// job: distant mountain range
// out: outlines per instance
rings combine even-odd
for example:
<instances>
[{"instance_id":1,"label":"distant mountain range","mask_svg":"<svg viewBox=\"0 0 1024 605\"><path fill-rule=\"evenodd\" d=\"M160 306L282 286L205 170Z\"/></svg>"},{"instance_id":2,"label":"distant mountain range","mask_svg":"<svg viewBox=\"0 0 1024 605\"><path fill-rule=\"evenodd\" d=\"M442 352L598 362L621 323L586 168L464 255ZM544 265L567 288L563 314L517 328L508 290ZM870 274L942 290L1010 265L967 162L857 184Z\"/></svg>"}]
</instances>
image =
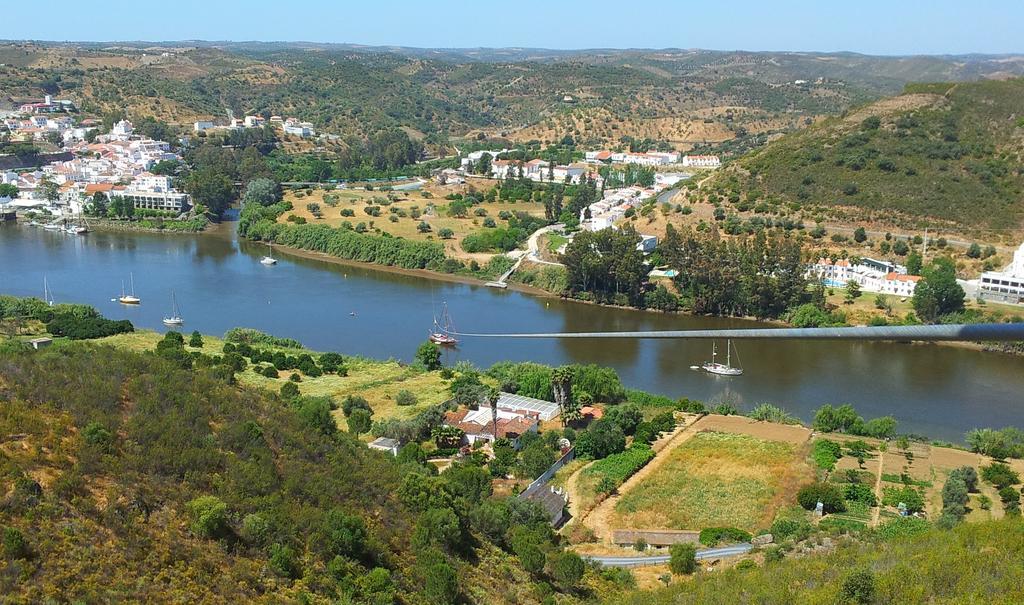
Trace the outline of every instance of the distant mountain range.
<instances>
[{"instance_id":1,"label":"distant mountain range","mask_svg":"<svg viewBox=\"0 0 1024 605\"><path fill-rule=\"evenodd\" d=\"M255 112L294 114L338 134L359 134L385 127L401 127L424 136L509 135L534 126L525 136L558 139L566 135L597 144L618 141L624 136L667 140L681 148L704 142L715 143L750 134L782 132L801 127L803 117L837 114L851 106L899 92L907 82L997 79L1024 74L1024 56L932 56L884 57L845 53L816 53L629 49L558 50L523 48L434 49L310 43L183 41L179 42L54 43L38 42L0 42L0 103L50 93L74 96L87 111L102 112L120 109L184 124L198 118Z\"/></svg>"}]
</instances>

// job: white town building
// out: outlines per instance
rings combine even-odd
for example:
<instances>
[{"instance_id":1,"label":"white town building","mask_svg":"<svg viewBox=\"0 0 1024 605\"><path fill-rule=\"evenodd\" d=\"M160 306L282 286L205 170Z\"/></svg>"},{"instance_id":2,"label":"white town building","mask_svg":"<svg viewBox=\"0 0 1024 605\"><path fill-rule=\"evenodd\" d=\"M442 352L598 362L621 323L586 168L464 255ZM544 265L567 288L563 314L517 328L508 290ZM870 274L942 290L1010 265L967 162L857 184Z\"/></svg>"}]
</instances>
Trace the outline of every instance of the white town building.
<instances>
[{"instance_id":1,"label":"white town building","mask_svg":"<svg viewBox=\"0 0 1024 605\"><path fill-rule=\"evenodd\" d=\"M1018 304L1024 304L1024 243L1014 253L1012 263L1004 270L999 272L993 271L984 272L979 281L979 295L983 298L990 300Z\"/></svg>"},{"instance_id":2,"label":"white town building","mask_svg":"<svg viewBox=\"0 0 1024 605\"><path fill-rule=\"evenodd\" d=\"M717 168L721 166L721 162L718 156L714 155L688 155L683 157L682 162L683 166L689 167L708 168Z\"/></svg>"}]
</instances>

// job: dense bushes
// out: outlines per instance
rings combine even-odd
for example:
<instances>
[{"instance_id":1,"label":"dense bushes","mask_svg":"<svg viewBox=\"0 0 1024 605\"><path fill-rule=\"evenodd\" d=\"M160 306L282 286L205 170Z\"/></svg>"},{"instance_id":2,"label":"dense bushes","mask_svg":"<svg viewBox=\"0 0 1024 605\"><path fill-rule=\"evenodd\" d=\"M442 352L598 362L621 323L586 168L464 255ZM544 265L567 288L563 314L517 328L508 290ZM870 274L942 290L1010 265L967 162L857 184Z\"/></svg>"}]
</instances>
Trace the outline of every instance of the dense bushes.
<instances>
[{"instance_id":1,"label":"dense bushes","mask_svg":"<svg viewBox=\"0 0 1024 605\"><path fill-rule=\"evenodd\" d=\"M302 344L294 339L278 337L273 336L251 328L232 328L224 335L224 339L228 342L233 343L244 343L250 345L254 345L259 344L284 348L302 348Z\"/></svg>"},{"instance_id":2,"label":"dense bushes","mask_svg":"<svg viewBox=\"0 0 1024 605\"><path fill-rule=\"evenodd\" d=\"M798 491L797 500L802 507L808 510L814 510L820 501L823 505L823 509L824 513L842 512L846 510L845 500L841 491L836 485L829 483L813 483L803 487Z\"/></svg>"},{"instance_id":3,"label":"dense bushes","mask_svg":"<svg viewBox=\"0 0 1024 605\"><path fill-rule=\"evenodd\" d=\"M239 223L239 235L253 239L270 240L286 246L319 252L345 259L413 269L422 269L439 266L445 259L444 247L440 243L407 240L400 238L357 233L351 230L320 225L286 225L275 223L274 218L284 211L282 203L263 208L255 205L248 206L243 210Z\"/></svg>"},{"instance_id":4,"label":"dense bushes","mask_svg":"<svg viewBox=\"0 0 1024 605\"><path fill-rule=\"evenodd\" d=\"M817 466L825 470L833 470L837 461L842 457L842 450L840 445L833 441L825 439L819 439L814 442L812 452L812 458Z\"/></svg>"},{"instance_id":5,"label":"dense bushes","mask_svg":"<svg viewBox=\"0 0 1024 605\"><path fill-rule=\"evenodd\" d=\"M711 547L715 546L723 542L732 543L737 543L748 542L752 539L752 535L748 532L737 528L729 527L714 527L710 528L705 528L700 531L699 540L701 544Z\"/></svg>"},{"instance_id":6,"label":"dense bushes","mask_svg":"<svg viewBox=\"0 0 1024 605\"><path fill-rule=\"evenodd\" d=\"M613 454L592 464L586 469L585 474L598 476L598 486L607 479L607 485L617 487L647 464L654 457L654 453L648 445L640 443L635 443L620 453Z\"/></svg>"},{"instance_id":7,"label":"dense bushes","mask_svg":"<svg viewBox=\"0 0 1024 605\"><path fill-rule=\"evenodd\" d=\"M972 451L990 456L997 459L1014 458L1024 458L1024 431L1014 427L1008 427L1000 430L990 429L975 429L967 433L966 440Z\"/></svg>"},{"instance_id":8,"label":"dense bushes","mask_svg":"<svg viewBox=\"0 0 1024 605\"><path fill-rule=\"evenodd\" d=\"M883 439L891 437L895 434L896 421L893 417L888 416L872 419L866 422L859 416L851 405L845 404L837 407L827 404L816 410L813 422L813 429L825 432L837 432Z\"/></svg>"},{"instance_id":9,"label":"dense bushes","mask_svg":"<svg viewBox=\"0 0 1024 605\"><path fill-rule=\"evenodd\" d=\"M76 340L100 338L122 333L133 332L134 328L131 322L127 320L111 320L101 317L77 317L68 313L63 313L56 316L47 323L47 331L55 336L61 336Z\"/></svg>"}]
</instances>

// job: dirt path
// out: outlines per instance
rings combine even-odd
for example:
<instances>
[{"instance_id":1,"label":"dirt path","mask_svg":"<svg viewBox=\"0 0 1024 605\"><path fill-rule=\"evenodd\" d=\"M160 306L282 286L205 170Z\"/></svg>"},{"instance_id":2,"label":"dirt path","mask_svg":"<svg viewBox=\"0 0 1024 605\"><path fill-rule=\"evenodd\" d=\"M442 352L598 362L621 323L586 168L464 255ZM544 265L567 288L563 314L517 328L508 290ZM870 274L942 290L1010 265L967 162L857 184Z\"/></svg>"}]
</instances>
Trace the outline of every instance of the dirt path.
<instances>
[{"instance_id":1,"label":"dirt path","mask_svg":"<svg viewBox=\"0 0 1024 605\"><path fill-rule=\"evenodd\" d=\"M619 493L626 493L629 489L662 466L669 457L662 452L667 452L685 442L704 428L703 424L706 417L702 417L685 425L678 427L669 435L654 443L653 448L656 453L655 458L639 471L623 483L618 489L616 494L607 498L585 516L577 521L593 531L598 540L608 543L612 537L609 528L609 519L619 498Z\"/></svg>"},{"instance_id":2,"label":"dirt path","mask_svg":"<svg viewBox=\"0 0 1024 605\"><path fill-rule=\"evenodd\" d=\"M591 462L578 469L566 479L566 483L565 487L567 500L567 509L571 519L582 522L579 518L580 512L579 508L580 504L580 500L577 482L582 472L592 464Z\"/></svg>"},{"instance_id":3,"label":"dirt path","mask_svg":"<svg viewBox=\"0 0 1024 605\"><path fill-rule=\"evenodd\" d=\"M872 514L871 527L877 527L879 522L882 505L881 506L882 494L882 477L883 473L885 452L880 450L879 449L878 462L878 466L876 475L875 494L878 501L878 506L875 507Z\"/></svg>"}]
</instances>

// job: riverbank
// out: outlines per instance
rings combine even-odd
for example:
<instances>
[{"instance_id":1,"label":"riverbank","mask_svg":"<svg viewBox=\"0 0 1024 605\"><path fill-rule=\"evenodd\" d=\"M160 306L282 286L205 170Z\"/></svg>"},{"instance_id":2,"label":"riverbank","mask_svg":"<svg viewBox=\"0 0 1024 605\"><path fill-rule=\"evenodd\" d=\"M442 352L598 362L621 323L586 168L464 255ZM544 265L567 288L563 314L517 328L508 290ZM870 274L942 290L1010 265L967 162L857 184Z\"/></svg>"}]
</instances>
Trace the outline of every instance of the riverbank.
<instances>
[{"instance_id":1,"label":"riverbank","mask_svg":"<svg viewBox=\"0 0 1024 605\"><path fill-rule=\"evenodd\" d=\"M326 253L279 245L274 249L289 255L309 259L331 263L336 265L357 267L394 274L426 278L438 281L485 287L493 278L478 278L456 273L447 273L426 269L410 269L341 258ZM563 298L558 295L536 287L510 281L506 289L540 297L555 298Z\"/></svg>"},{"instance_id":2,"label":"riverbank","mask_svg":"<svg viewBox=\"0 0 1024 605\"><path fill-rule=\"evenodd\" d=\"M90 230L110 232L125 232L181 234L197 234L206 232L211 230L211 226L215 224L204 218L203 228L197 228L200 222L195 219L188 221L181 221L170 219L144 219L137 221L128 221L90 218L88 222ZM165 225L162 227L155 226L159 224Z\"/></svg>"},{"instance_id":3,"label":"riverbank","mask_svg":"<svg viewBox=\"0 0 1024 605\"><path fill-rule=\"evenodd\" d=\"M341 258L320 252L279 245L276 249L293 256L327 262L337 265L357 267L394 274L425 278L437 281L487 287L488 278L477 278L460 274L452 274L426 269L409 269ZM553 299L602 308L648 313L660 315L699 318L714 318L719 316L693 314L685 309L674 311L666 311L658 309L630 307L564 296L533 286L509 280L507 289L542 298ZM908 344L950 346L985 353L996 353L1014 356L1024 356L1024 348L1014 348L1011 343L990 343L947 341ZM753 322L776 327L792 327L792 324L781 319L730 316L720 318Z\"/></svg>"}]
</instances>

